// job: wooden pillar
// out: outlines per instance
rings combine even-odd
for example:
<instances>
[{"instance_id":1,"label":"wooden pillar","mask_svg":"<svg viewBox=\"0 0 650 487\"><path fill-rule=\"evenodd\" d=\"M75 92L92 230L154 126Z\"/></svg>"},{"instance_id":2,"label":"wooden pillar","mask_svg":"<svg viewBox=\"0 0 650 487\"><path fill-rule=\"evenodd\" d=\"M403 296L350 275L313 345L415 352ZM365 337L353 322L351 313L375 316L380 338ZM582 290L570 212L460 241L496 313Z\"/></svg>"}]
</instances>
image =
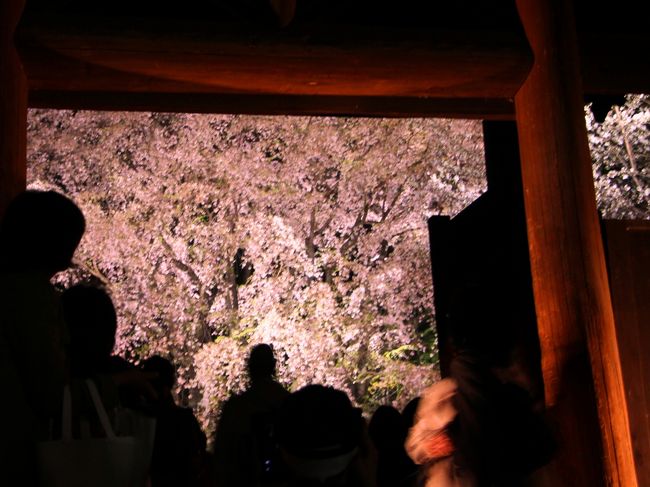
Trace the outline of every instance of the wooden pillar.
<instances>
[{"instance_id":1,"label":"wooden pillar","mask_svg":"<svg viewBox=\"0 0 650 487\"><path fill-rule=\"evenodd\" d=\"M606 236L605 243L611 287L614 312L624 381L627 386L628 411L637 476L640 481L650 479L650 389L650 326L650 299L650 221L609 220L604 222Z\"/></svg>"},{"instance_id":2,"label":"wooden pillar","mask_svg":"<svg viewBox=\"0 0 650 487\"><path fill-rule=\"evenodd\" d=\"M0 4L0 180L0 216L4 213L7 204L16 194L25 189L26 185L26 129L27 107L27 81L18 55L14 46L13 35L24 5L24 0L3 0Z\"/></svg>"},{"instance_id":3,"label":"wooden pillar","mask_svg":"<svg viewBox=\"0 0 650 487\"><path fill-rule=\"evenodd\" d=\"M571 0L517 0L517 6L535 57L535 63L529 76L515 98L516 117L518 128L532 276L541 349L546 401L559 434L559 452L551 468L552 485L583 486L604 485L634 487L638 485L634 468L627 411L601 234L596 205L582 101L582 90ZM592 418L591 411L597 405L598 423ZM599 470L599 463L604 467L604 476Z\"/></svg>"}]
</instances>

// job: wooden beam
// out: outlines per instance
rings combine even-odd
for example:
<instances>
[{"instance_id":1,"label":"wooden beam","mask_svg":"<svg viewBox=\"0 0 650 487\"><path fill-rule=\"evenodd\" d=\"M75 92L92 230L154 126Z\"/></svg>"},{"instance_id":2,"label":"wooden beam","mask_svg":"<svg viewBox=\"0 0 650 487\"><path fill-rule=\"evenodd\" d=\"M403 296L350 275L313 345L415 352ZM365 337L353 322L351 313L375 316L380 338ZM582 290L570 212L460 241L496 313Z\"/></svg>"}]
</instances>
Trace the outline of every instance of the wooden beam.
<instances>
[{"instance_id":1,"label":"wooden beam","mask_svg":"<svg viewBox=\"0 0 650 487\"><path fill-rule=\"evenodd\" d=\"M624 390L606 268L595 197L584 116L577 44L570 0L517 0L518 9L535 55L535 63L529 76L515 98L516 118L518 126L531 265L547 403L553 415L560 438L560 449L553 466L554 485L581 486L608 485L623 487L637 486ZM599 470L599 444L603 446L605 480ZM599 436L596 421L590 416L597 403L600 428Z\"/></svg>"},{"instance_id":2,"label":"wooden beam","mask_svg":"<svg viewBox=\"0 0 650 487\"><path fill-rule=\"evenodd\" d=\"M647 54L647 47L650 42L650 37L648 29L609 33L604 28L599 31L584 31L579 33L580 63L584 92L593 95L619 95L631 93L650 93L650 63L646 62Z\"/></svg>"},{"instance_id":3,"label":"wooden beam","mask_svg":"<svg viewBox=\"0 0 650 487\"><path fill-rule=\"evenodd\" d=\"M395 112L393 100L406 101L400 113L435 115L442 112L483 115L469 105L474 101L489 117L502 118L504 107L511 107L512 98L528 72L532 59L527 43L520 33L471 31L433 31L365 28L360 26L320 25L303 26L298 30L281 30L251 33L241 26L192 23L159 23L135 24L127 19L111 23L105 20L48 18L26 21L19 29L19 49L32 92L40 105L55 104L57 97L70 94L77 104L81 97L76 93L85 93L90 105L103 103L98 99L108 94L130 94L131 106L146 106L155 95L200 95L207 100L213 94L211 105L227 104L233 96L250 97L250 106L255 105L255 96L278 97L274 103L278 106L288 97L305 96L302 102L305 112L325 112L316 97L336 97L347 102L331 111L346 113L359 100L386 99L388 108L361 103L369 115ZM309 100L314 101L315 109L309 109Z\"/></svg>"},{"instance_id":4,"label":"wooden beam","mask_svg":"<svg viewBox=\"0 0 650 487\"><path fill-rule=\"evenodd\" d=\"M605 220L604 224L606 236L606 245L612 297L624 379L626 387L637 475L637 479L650 479L650 402L650 357L647 352L650 348L650 302L648 298L650 294L650 221Z\"/></svg>"},{"instance_id":5,"label":"wooden beam","mask_svg":"<svg viewBox=\"0 0 650 487\"><path fill-rule=\"evenodd\" d=\"M514 101L505 99L480 99L468 98L458 99L394 97L294 95L253 95L197 93L160 93L48 91L30 90L28 103L31 108L130 111L156 111L190 113L221 113L263 115L361 116L394 118L405 117L434 117L491 120L514 120Z\"/></svg>"},{"instance_id":6,"label":"wooden beam","mask_svg":"<svg viewBox=\"0 0 650 487\"><path fill-rule=\"evenodd\" d=\"M404 30L382 30L357 26L305 26L299 32L287 31L253 32L238 25L162 23L135 24L127 20L112 22L87 19L67 20L52 18L20 27L19 47L32 90L52 89L88 91L230 93L296 95L376 96L499 98L512 97L525 77L532 61L528 47L521 35L504 32L435 32Z\"/></svg>"},{"instance_id":7,"label":"wooden beam","mask_svg":"<svg viewBox=\"0 0 650 487\"><path fill-rule=\"evenodd\" d=\"M513 97L531 66L531 56L525 41L512 27L510 33L492 30L441 31L369 29L358 26L306 25L297 30L250 32L250 27L201 23L161 21L136 24L127 18L112 22L99 18L50 18L24 21L19 30L19 50L28 75L30 95L29 105L35 107L84 109L279 114L387 116L437 116L499 120L514 119ZM586 92L603 94L650 91L650 66L636 62L649 37L642 33L585 32L580 37Z\"/></svg>"},{"instance_id":8,"label":"wooden beam","mask_svg":"<svg viewBox=\"0 0 650 487\"><path fill-rule=\"evenodd\" d=\"M0 3L0 140L0 215L2 215L7 205L12 198L26 187L26 127L27 105L27 81L21 66L20 60L14 46L13 38L16 25L21 15L24 4L24 0L6 0Z\"/></svg>"}]
</instances>

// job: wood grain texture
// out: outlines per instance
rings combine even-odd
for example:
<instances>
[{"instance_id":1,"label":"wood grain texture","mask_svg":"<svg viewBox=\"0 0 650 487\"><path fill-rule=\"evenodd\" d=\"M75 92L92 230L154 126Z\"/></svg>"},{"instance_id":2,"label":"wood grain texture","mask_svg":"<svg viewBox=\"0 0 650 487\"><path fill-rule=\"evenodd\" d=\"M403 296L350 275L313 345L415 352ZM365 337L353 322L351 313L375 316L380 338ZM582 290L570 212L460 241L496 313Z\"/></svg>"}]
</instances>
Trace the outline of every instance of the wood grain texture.
<instances>
[{"instance_id":1,"label":"wood grain texture","mask_svg":"<svg viewBox=\"0 0 650 487\"><path fill-rule=\"evenodd\" d=\"M604 222L611 291L624 381L628 403L630 424L638 480L650 478L650 357L648 353L650 344L650 221L616 221L610 220Z\"/></svg>"},{"instance_id":2,"label":"wood grain texture","mask_svg":"<svg viewBox=\"0 0 650 487\"><path fill-rule=\"evenodd\" d=\"M522 36L503 32L437 32L364 28L360 26L317 25L304 27L298 32L288 31L250 32L237 25L165 23L152 24L121 20L114 23L89 19L50 19L21 27L19 45L31 89L100 90L149 91L177 89L186 92L197 92L313 95L511 98L526 75L531 62L530 52Z\"/></svg>"},{"instance_id":3,"label":"wood grain texture","mask_svg":"<svg viewBox=\"0 0 650 487\"><path fill-rule=\"evenodd\" d=\"M116 22L49 18L44 20L25 22L20 28L18 38L19 51L29 80L29 88L40 106L55 105L58 98L79 104L84 94L88 106L107 105L111 95L125 94L130 107L148 107L152 101L178 106L181 94L207 99L211 111L232 111L227 105L234 99L244 103L241 112L250 112L261 99L257 113L274 113L286 106L286 111L316 114L343 114L436 116L449 115L499 119L512 118L512 98L528 72L532 59L525 37L518 33L470 31L427 31L408 29L374 29L360 26L306 25L299 30L255 32L233 25L190 23L136 23L128 19ZM197 107L190 100L187 111L196 111ZM336 102L332 110L325 107L328 101ZM298 97L305 97L297 103L290 103Z\"/></svg>"},{"instance_id":4,"label":"wood grain texture","mask_svg":"<svg viewBox=\"0 0 650 487\"><path fill-rule=\"evenodd\" d=\"M18 33L19 50L37 106L84 108L120 109L118 99L125 99L124 109L258 113L333 114L381 116L448 116L502 120L514 117L511 100L533 63L528 44L513 25L489 30L473 28L443 30L438 26L427 29L373 28L359 25L307 24L295 29L251 31L250 26L190 20L139 21L133 18L58 17L52 14L45 18L29 18L21 23ZM647 33L624 33L599 30L580 33L581 57L587 93L650 92L650 65L638 62L649 37ZM189 95L187 108L183 108L182 95ZM234 100L243 107L239 110L229 107ZM326 108L329 101L336 102L331 109Z\"/></svg>"},{"instance_id":5,"label":"wood grain texture","mask_svg":"<svg viewBox=\"0 0 650 487\"><path fill-rule=\"evenodd\" d=\"M530 75L515 98L515 106L519 135L531 264L547 403L553 410L561 441L560 451L554 467L560 485L608 485L632 487L637 485L617 341L591 171L591 162L584 119L576 37L570 3L562 0L518 0L517 5L535 56L535 63ZM594 435L590 414L594 401L589 385L593 376L603 452L605 480L593 465L599 464L598 438Z\"/></svg>"},{"instance_id":6,"label":"wood grain texture","mask_svg":"<svg viewBox=\"0 0 650 487\"><path fill-rule=\"evenodd\" d=\"M553 412L560 437L560 449L553 467L556 485L607 485L633 487L637 485L617 341L595 198L583 108L577 45L570 0L518 0L518 9L535 55L535 63L528 78L515 98L516 118L518 126L531 264L547 404ZM590 414L595 402L597 406L601 442L594 430L595 423ZM598 442L602 444L605 479L599 469ZM596 401L590 388L592 377Z\"/></svg>"},{"instance_id":7,"label":"wood grain texture","mask_svg":"<svg viewBox=\"0 0 650 487\"><path fill-rule=\"evenodd\" d=\"M35 108L95 110L158 111L188 113L206 113L272 115L356 116L379 117L436 117L470 119L514 120L514 101L504 99L482 99L469 98L455 99L399 97L297 95L258 95L191 93L134 93L114 92L29 90L29 106Z\"/></svg>"},{"instance_id":8,"label":"wood grain texture","mask_svg":"<svg viewBox=\"0 0 650 487\"><path fill-rule=\"evenodd\" d=\"M0 3L0 88L0 145L0 215L2 215L7 205L12 198L26 187L26 128L27 106L27 82L21 66L20 60L14 47L13 38L15 27L20 17L24 4L24 0L7 0Z\"/></svg>"}]
</instances>

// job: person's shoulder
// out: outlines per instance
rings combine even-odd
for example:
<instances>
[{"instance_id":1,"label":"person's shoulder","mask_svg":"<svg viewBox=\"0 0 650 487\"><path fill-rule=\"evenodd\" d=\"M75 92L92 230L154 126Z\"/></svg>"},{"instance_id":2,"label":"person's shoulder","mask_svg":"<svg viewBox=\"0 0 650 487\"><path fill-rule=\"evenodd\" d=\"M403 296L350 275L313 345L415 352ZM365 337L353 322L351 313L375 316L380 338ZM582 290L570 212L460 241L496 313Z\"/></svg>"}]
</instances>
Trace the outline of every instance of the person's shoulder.
<instances>
[{"instance_id":1,"label":"person's shoulder","mask_svg":"<svg viewBox=\"0 0 650 487\"><path fill-rule=\"evenodd\" d=\"M176 415L180 416L184 421L193 422L199 422L196 418L192 409L188 407L176 406L174 409Z\"/></svg>"},{"instance_id":2,"label":"person's shoulder","mask_svg":"<svg viewBox=\"0 0 650 487\"><path fill-rule=\"evenodd\" d=\"M289 392L287 390L283 385L276 381L272 381L270 386L275 394L278 396L283 398L289 396Z\"/></svg>"},{"instance_id":3,"label":"person's shoulder","mask_svg":"<svg viewBox=\"0 0 650 487\"><path fill-rule=\"evenodd\" d=\"M0 290L8 292L18 295L23 294L27 294L38 297L45 296L50 299L54 299L57 295L56 290L46 277L38 273L30 272L2 272L0 275Z\"/></svg>"},{"instance_id":4,"label":"person's shoulder","mask_svg":"<svg viewBox=\"0 0 650 487\"><path fill-rule=\"evenodd\" d=\"M135 365L123 358L117 355L112 355L105 361L105 366L107 370L104 372L110 373L114 373L125 372L137 369Z\"/></svg>"},{"instance_id":5,"label":"person's shoulder","mask_svg":"<svg viewBox=\"0 0 650 487\"><path fill-rule=\"evenodd\" d=\"M246 402L247 396L247 391L242 391L244 392L234 393L230 396L228 398L224 403L224 407L229 406L235 406L240 404Z\"/></svg>"},{"instance_id":6,"label":"person's shoulder","mask_svg":"<svg viewBox=\"0 0 650 487\"><path fill-rule=\"evenodd\" d=\"M423 392L421 402L423 404L427 404L431 402L436 403L449 398L455 394L458 388L458 385L455 379L451 378L444 378L435 383L430 386Z\"/></svg>"},{"instance_id":7,"label":"person's shoulder","mask_svg":"<svg viewBox=\"0 0 650 487\"><path fill-rule=\"evenodd\" d=\"M179 406L176 406L163 410L161 416L164 416L167 422L172 422L183 429L192 428L195 426L199 427L198 421L191 408L188 408Z\"/></svg>"},{"instance_id":8,"label":"person's shoulder","mask_svg":"<svg viewBox=\"0 0 650 487\"><path fill-rule=\"evenodd\" d=\"M53 341L57 348L65 339L65 334L60 306L59 296L56 290L45 277L36 273L1 273L0 278L0 322L4 329L10 329L16 334L24 336L28 335L34 339L43 341L43 345L49 347L48 343Z\"/></svg>"},{"instance_id":9,"label":"person's shoulder","mask_svg":"<svg viewBox=\"0 0 650 487\"><path fill-rule=\"evenodd\" d=\"M221 416L241 413L246 407L249 402L246 396L245 392L241 393L236 393L231 395L223 404L221 408Z\"/></svg>"},{"instance_id":10,"label":"person's shoulder","mask_svg":"<svg viewBox=\"0 0 650 487\"><path fill-rule=\"evenodd\" d=\"M275 381L265 381L253 385L242 394L242 400L249 406L252 411L263 411L278 408L289 394L289 393L282 385Z\"/></svg>"}]
</instances>

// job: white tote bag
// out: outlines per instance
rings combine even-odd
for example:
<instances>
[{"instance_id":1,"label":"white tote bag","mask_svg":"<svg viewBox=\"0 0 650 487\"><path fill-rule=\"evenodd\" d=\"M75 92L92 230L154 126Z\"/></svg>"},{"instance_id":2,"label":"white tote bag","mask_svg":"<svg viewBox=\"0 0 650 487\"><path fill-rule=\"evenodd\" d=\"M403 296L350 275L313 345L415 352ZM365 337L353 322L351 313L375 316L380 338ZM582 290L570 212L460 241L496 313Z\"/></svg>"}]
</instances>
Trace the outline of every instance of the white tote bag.
<instances>
[{"instance_id":1,"label":"white tote bag","mask_svg":"<svg viewBox=\"0 0 650 487\"><path fill-rule=\"evenodd\" d=\"M69 387L65 386L63 398L62 427L62 439L40 442L37 446L41 483L41 487L127 487L133 484L137 469L137 442L135 436L117 436L114 431L93 381L86 380L87 387L105 436L100 438L84 438L76 439L72 437L71 396Z\"/></svg>"},{"instance_id":2,"label":"white tote bag","mask_svg":"<svg viewBox=\"0 0 650 487\"><path fill-rule=\"evenodd\" d=\"M119 437L124 436L132 436L136 438L137 446L134 461L134 474L130 485L133 487L143 487L146 483L149 473L155 438L156 422L155 418L129 408L116 408L113 417L114 430Z\"/></svg>"}]
</instances>

